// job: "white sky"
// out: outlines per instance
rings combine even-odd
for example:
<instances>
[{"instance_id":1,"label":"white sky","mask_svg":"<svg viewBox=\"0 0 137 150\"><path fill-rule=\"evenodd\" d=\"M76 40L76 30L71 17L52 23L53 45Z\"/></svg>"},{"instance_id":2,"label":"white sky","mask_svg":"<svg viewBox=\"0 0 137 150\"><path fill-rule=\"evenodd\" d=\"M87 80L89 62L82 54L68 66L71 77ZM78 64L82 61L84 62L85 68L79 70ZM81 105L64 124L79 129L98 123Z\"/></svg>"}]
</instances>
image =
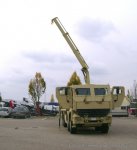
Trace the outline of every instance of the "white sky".
<instances>
[{"instance_id":1,"label":"white sky","mask_svg":"<svg viewBox=\"0 0 137 150\"><path fill-rule=\"evenodd\" d=\"M42 76L44 77L47 84L47 88L46 95L44 95L43 100L49 101L52 93L55 94L55 90L56 86L61 86L66 85L72 73L76 70L83 82L83 76L81 72L81 67L55 24L51 25L51 18L58 17L67 30L82 54L90 68L91 83L116 85L122 85L126 87L126 90L132 87L133 81L137 79L137 41L136 43L137 35L137 1L135 0L74 0L6 0L0 0L0 91L3 98L11 98L17 100L22 100L22 97L28 97L28 86L29 82L34 76L36 72L41 72Z\"/></svg>"}]
</instances>

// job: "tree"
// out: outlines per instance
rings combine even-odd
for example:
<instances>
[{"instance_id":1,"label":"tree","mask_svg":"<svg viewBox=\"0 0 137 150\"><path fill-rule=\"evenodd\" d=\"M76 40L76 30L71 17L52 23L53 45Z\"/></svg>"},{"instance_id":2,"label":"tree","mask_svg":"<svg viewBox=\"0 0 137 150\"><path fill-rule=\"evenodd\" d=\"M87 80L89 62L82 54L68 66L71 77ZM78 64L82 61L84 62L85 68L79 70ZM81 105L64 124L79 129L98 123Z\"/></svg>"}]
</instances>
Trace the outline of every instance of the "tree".
<instances>
[{"instance_id":1,"label":"tree","mask_svg":"<svg viewBox=\"0 0 137 150\"><path fill-rule=\"evenodd\" d=\"M54 97L54 95L52 93L50 101L51 103L55 102Z\"/></svg>"},{"instance_id":2,"label":"tree","mask_svg":"<svg viewBox=\"0 0 137 150\"><path fill-rule=\"evenodd\" d=\"M79 85L82 84L80 79L76 72L74 72L71 77L68 83L67 82L67 86L75 85Z\"/></svg>"},{"instance_id":3,"label":"tree","mask_svg":"<svg viewBox=\"0 0 137 150\"><path fill-rule=\"evenodd\" d=\"M35 77L34 78L30 80L28 90L29 94L31 97L34 104L34 106L36 106L39 113L40 113L39 102L41 96L45 93L46 87L46 82L45 82L43 77L42 77L41 73L36 72Z\"/></svg>"}]
</instances>

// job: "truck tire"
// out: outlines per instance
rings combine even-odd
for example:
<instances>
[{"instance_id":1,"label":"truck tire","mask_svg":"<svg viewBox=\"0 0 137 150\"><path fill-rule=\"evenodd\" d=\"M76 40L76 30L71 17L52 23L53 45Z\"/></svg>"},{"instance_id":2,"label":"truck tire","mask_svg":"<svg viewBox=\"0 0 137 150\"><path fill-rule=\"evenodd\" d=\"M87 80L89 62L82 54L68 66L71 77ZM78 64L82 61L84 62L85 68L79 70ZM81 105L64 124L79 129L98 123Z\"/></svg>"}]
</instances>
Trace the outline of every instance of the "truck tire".
<instances>
[{"instance_id":1,"label":"truck tire","mask_svg":"<svg viewBox=\"0 0 137 150\"><path fill-rule=\"evenodd\" d=\"M95 131L98 132L102 131L101 130L101 127L95 127Z\"/></svg>"},{"instance_id":2,"label":"truck tire","mask_svg":"<svg viewBox=\"0 0 137 150\"><path fill-rule=\"evenodd\" d=\"M108 133L109 129L109 128L108 124L105 124L99 127L95 127L95 131L97 132Z\"/></svg>"},{"instance_id":3,"label":"truck tire","mask_svg":"<svg viewBox=\"0 0 137 150\"><path fill-rule=\"evenodd\" d=\"M70 120L67 125L68 131L70 131Z\"/></svg>"},{"instance_id":4,"label":"truck tire","mask_svg":"<svg viewBox=\"0 0 137 150\"><path fill-rule=\"evenodd\" d=\"M104 133L108 133L109 129L109 125L107 124L103 125L101 127L101 132Z\"/></svg>"},{"instance_id":5,"label":"truck tire","mask_svg":"<svg viewBox=\"0 0 137 150\"><path fill-rule=\"evenodd\" d=\"M67 127L67 123L65 123L65 120L63 115L62 117L62 125L63 127Z\"/></svg>"},{"instance_id":6,"label":"truck tire","mask_svg":"<svg viewBox=\"0 0 137 150\"><path fill-rule=\"evenodd\" d=\"M63 127L67 127L67 125L64 121L62 124L63 124Z\"/></svg>"},{"instance_id":7,"label":"truck tire","mask_svg":"<svg viewBox=\"0 0 137 150\"><path fill-rule=\"evenodd\" d=\"M69 130L71 134L75 134L77 130L77 128L76 127L72 127L72 123L73 122L69 121Z\"/></svg>"}]
</instances>

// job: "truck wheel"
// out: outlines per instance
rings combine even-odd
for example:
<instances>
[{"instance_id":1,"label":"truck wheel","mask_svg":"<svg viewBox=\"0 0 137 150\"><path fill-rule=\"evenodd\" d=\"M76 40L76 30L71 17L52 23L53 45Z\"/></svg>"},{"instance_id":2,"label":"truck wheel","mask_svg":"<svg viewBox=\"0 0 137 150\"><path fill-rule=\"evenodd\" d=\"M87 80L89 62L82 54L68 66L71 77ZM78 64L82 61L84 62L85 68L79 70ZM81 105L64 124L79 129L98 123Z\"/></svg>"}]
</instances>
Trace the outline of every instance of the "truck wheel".
<instances>
[{"instance_id":1,"label":"truck wheel","mask_svg":"<svg viewBox=\"0 0 137 150\"><path fill-rule=\"evenodd\" d=\"M62 123L64 127L67 127L67 124L64 122Z\"/></svg>"},{"instance_id":2,"label":"truck wheel","mask_svg":"<svg viewBox=\"0 0 137 150\"><path fill-rule=\"evenodd\" d=\"M77 128L76 127L72 127L72 123L73 122L69 121L69 125L70 131L71 134L75 134L77 130Z\"/></svg>"},{"instance_id":3,"label":"truck wheel","mask_svg":"<svg viewBox=\"0 0 137 150\"><path fill-rule=\"evenodd\" d=\"M68 131L70 131L70 120L67 125Z\"/></svg>"},{"instance_id":4,"label":"truck wheel","mask_svg":"<svg viewBox=\"0 0 137 150\"><path fill-rule=\"evenodd\" d=\"M107 125L102 125L101 128L102 133L108 133L109 129L108 123Z\"/></svg>"},{"instance_id":5,"label":"truck wheel","mask_svg":"<svg viewBox=\"0 0 137 150\"><path fill-rule=\"evenodd\" d=\"M95 127L95 131L98 132L102 131L101 130L101 127Z\"/></svg>"},{"instance_id":6,"label":"truck wheel","mask_svg":"<svg viewBox=\"0 0 137 150\"><path fill-rule=\"evenodd\" d=\"M62 123L63 127L67 127L67 123L65 123L65 121L62 117Z\"/></svg>"}]
</instances>

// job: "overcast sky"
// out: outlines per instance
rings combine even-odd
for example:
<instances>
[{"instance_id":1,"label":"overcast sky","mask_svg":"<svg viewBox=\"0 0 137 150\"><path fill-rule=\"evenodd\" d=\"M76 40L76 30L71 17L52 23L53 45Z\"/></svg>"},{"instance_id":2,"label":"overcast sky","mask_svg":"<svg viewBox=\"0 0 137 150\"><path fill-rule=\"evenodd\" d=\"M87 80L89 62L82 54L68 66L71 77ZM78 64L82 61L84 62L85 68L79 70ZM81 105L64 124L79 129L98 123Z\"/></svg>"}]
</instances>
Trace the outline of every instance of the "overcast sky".
<instances>
[{"instance_id":1,"label":"overcast sky","mask_svg":"<svg viewBox=\"0 0 137 150\"><path fill-rule=\"evenodd\" d=\"M55 24L51 25L51 18L58 17L68 32L79 49L82 55L88 64L91 78L91 83L98 84L122 85L126 87L126 90L131 88L134 80L137 80L137 4L137 0L0 0L0 91L3 98L9 98L17 100L22 100L23 97L28 97L28 86L29 82L34 76L36 72L41 72L47 84L46 94L43 96L43 100L49 101L51 94L55 94L55 88L58 86L62 86L66 85L72 73L76 70L83 83L84 82L80 64L77 60Z\"/></svg>"}]
</instances>

